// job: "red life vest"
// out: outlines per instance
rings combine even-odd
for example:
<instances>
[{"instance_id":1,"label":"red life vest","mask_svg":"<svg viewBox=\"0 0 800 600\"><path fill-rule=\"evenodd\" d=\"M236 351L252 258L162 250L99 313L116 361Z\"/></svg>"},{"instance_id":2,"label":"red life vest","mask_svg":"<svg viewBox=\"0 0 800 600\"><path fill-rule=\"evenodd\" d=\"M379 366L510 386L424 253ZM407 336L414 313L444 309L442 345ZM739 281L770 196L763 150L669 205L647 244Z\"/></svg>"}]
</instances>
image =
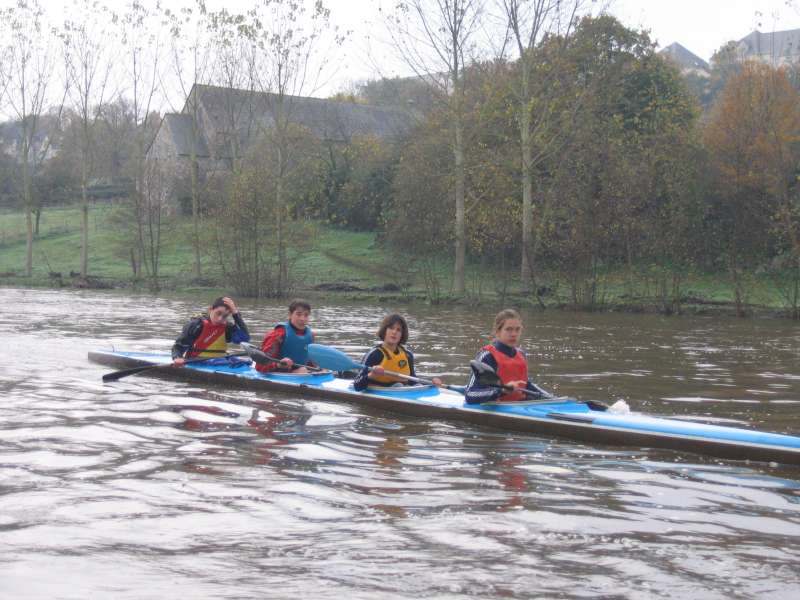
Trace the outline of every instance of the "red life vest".
<instances>
[{"instance_id":1,"label":"red life vest","mask_svg":"<svg viewBox=\"0 0 800 600\"><path fill-rule=\"evenodd\" d=\"M513 381L528 381L528 372L526 359L520 351L516 350L514 357L510 357L490 344L483 348L491 353L498 365L497 374L504 385ZM501 401L517 401L525 399L526 395L521 390L517 390L503 395L498 399Z\"/></svg>"},{"instance_id":2,"label":"red life vest","mask_svg":"<svg viewBox=\"0 0 800 600\"><path fill-rule=\"evenodd\" d=\"M227 324L213 325L209 319L203 318L203 327L190 350L186 353L186 357L219 357L224 356L227 346L225 334L226 332Z\"/></svg>"}]
</instances>

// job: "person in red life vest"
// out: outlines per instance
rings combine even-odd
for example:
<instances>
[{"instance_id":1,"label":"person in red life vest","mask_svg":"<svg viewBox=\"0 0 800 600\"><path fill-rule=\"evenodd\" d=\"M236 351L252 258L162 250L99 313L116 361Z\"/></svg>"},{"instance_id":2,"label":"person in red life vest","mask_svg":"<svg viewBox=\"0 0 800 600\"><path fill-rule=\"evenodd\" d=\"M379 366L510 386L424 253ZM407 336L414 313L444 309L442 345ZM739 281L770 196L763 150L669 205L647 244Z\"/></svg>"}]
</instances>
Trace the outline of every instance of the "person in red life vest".
<instances>
[{"instance_id":1,"label":"person in red life vest","mask_svg":"<svg viewBox=\"0 0 800 600\"><path fill-rule=\"evenodd\" d=\"M308 357L308 345L314 342L314 334L308 325L311 314L311 307L309 303L303 300L293 300L288 307L289 312L287 321L275 325L272 331L266 334L260 349L269 356L280 360L279 362L264 364L257 364L256 369L261 372L277 372L308 373L306 366L316 366Z\"/></svg>"},{"instance_id":2,"label":"person in red life vest","mask_svg":"<svg viewBox=\"0 0 800 600\"><path fill-rule=\"evenodd\" d=\"M183 366L188 358L219 357L225 361L224 356L227 350L227 343L235 343L246 342L250 340L249 332L233 300L228 297L220 297L213 302L206 313L191 319L184 327L172 348L173 365L178 366ZM228 322L228 317L233 317L233 322Z\"/></svg>"},{"instance_id":3,"label":"person in red life vest","mask_svg":"<svg viewBox=\"0 0 800 600\"><path fill-rule=\"evenodd\" d=\"M465 393L467 403L471 404L498 401L519 401L530 397L521 390L525 389L545 398L546 393L529 380L525 354L517 347L523 329L521 317L515 310L506 309L497 314L494 323L494 339L491 344L484 346L478 353L475 360L484 363L495 371L504 385L514 387L514 391L509 392L500 388L481 385L477 380L477 375L474 368Z\"/></svg>"},{"instance_id":4,"label":"person in red life vest","mask_svg":"<svg viewBox=\"0 0 800 600\"><path fill-rule=\"evenodd\" d=\"M415 384L386 374L385 370L409 376L416 376L414 364L414 354L403 345L408 341L409 329L406 321L400 314L390 314L383 318L376 336L382 341L366 354L362 362L365 366L353 382L354 389L362 391L370 385L383 386L406 385ZM433 382L437 385L441 385L441 381L434 377Z\"/></svg>"}]
</instances>

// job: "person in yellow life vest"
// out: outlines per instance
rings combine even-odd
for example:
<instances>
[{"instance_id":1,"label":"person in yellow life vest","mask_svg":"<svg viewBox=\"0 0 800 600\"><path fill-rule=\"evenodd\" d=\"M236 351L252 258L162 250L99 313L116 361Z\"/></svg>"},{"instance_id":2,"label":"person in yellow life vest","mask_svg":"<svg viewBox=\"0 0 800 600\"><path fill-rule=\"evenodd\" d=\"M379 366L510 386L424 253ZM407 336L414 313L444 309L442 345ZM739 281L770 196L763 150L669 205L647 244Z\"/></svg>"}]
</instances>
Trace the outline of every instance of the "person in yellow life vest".
<instances>
[{"instance_id":1,"label":"person in yellow life vest","mask_svg":"<svg viewBox=\"0 0 800 600\"><path fill-rule=\"evenodd\" d=\"M209 358L218 357L224 360L227 348L227 343L235 343L246 342L250 340L249 332L233 300L228 297L220 297L213 302L206 313L192 319L185 325L181 334L175 342L172 349L173 365L178 366L183 366L188 358ZM228 322L228 317L232 317L233 322Z\"/></svg>"},{"instance_id":2,"label":"person in yellow life vest","mask_svg":"<svg viewBox=\"0 0 800 600\"><path fill-rule=\"evenodd\" d=\"M481 384L478 379L478 374L473 366L471 377L465 392L466 402L470 404L498 401L507 402L520 401L530 397L547 397L547 393L532 382L528 375L527 359L523 351L517 346L520 340L523 328L521 317L516 310L506 309L497 314L494 323L494 338L491 344L484 346L478 353L475 360L488 366L497 374L503 385L512 389L510 390ZM533 395L527 394L521 390L533 391Z\"/></svg>"},{"instance_id":3,"label":"person in yellow life vest","mask_svg":"<svg viewBox=\"0 0 800 600\"><path fill-rule=\"evenodd\" d=\"M400 314L390 314L382 319L376 336L382 341L366 354L362 362L365 366L353 382L354 389L362 391L371 385L382 386L404 385L412 383L390 375L385 372L388 371L412 377L416 376L414 364L414 354L403 345L408 341L409 329L406 321ZM441 385L440 380L433 378L434 384Z\"/></svg>"}]
</instances>

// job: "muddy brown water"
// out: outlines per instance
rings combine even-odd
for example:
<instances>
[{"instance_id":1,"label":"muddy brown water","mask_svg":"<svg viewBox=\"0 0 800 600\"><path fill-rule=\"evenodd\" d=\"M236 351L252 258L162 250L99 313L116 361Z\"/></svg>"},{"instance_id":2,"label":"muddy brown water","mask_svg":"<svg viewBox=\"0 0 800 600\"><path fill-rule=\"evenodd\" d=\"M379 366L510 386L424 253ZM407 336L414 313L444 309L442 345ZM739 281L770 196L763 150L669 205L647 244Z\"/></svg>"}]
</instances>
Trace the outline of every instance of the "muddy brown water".
<instances>
[{"instance_id":1,"label":"muddy brown water","mask_svg":"<svg viewBox=\"0 0 800 600\"><path fill-rule=\"evenodd\" d=\"M184 321L210 299L178 296L151 298L120 293L0 289L0 392L0 597L5 598L376 598L800 598L800 468L721 460L672 451L605 447L373 411L355 405L140 377L104 385L99 378L108 368L87 362L87 352L98 347L167 352ZM530 368L544 387L585 399L626 400L632 410L800 434L800 325L785 320L540 313L523 314ZM409 318L419 371L462 384L468 360L487 338L494 310L414 306L400 308ZM397 307L316 302L313 318L318 341L335 345L357 357L370 346L380 316ZM244 300L240 307L256 340L286 313L283 303Z\"/></svg>"}]
</instances>

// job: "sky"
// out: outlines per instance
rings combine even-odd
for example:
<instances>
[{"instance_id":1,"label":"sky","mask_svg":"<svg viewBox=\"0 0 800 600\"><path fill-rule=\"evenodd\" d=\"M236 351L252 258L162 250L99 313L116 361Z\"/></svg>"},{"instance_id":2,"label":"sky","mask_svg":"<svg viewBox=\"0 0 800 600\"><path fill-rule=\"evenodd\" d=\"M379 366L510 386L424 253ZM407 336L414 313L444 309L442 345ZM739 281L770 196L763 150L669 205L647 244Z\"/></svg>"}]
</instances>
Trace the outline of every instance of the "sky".
<instances>
[{"instance_id":1,"label":"sky","mask_svg":"<svg viewBox=\"0 0 800 600\"><path fill-rule=\"evenodd\" d=\"M707 62L716 50L728 41L741 39L756 29L765 32L800 29L800 0L601 0L593 3L596 11L603 5L626 26L650 31L651 37L662 48L676 41ZM387 48L382 48L380 40L381 21L378 7L390 7L395 3L391 0L327 0L332 20L343 28L352 30L350 40L342 50L344 55L339 62L340 66L331 83L345 88L347 82L376 77L382 75L411 75L401 64L397 64Z\"/></svg>"},{"instance_id":2,"label":"sky","mask_svg":"<svg viewBox=\"0 0 800 600\"><path fill-rule=\"evenodd\" d=\"M800 28L800 0L594 0L583 0L590 3L596 13L604 6L628 27L648 29L661 48L677 42L708 62L714 52L727 41L740 39L755 29L766 32ZM412 71L400 61L390 47L381 11L391 9L398 0L323 0L331 12L331 22L349 33L345 44L329 54L330 67L325 77L314 90L308 90L307 94L322 97L353 88L355 83L374 78L413 75ZM245 11L258 0L205 0L211 9L226 7L230 12ZM55 21L63 20L68 2L40 1ZM131 0L104 0L113 9L121 11ZM193 5L195 0L170 0L170 6ZM17 0L0 0L0 8L14 4ZM182 98L171 98L170 105L182 103ZM141 0L146 4L154 5L156 0ZM500 0L484 0L488 5Z\"/></svg>"}]
</instances>

